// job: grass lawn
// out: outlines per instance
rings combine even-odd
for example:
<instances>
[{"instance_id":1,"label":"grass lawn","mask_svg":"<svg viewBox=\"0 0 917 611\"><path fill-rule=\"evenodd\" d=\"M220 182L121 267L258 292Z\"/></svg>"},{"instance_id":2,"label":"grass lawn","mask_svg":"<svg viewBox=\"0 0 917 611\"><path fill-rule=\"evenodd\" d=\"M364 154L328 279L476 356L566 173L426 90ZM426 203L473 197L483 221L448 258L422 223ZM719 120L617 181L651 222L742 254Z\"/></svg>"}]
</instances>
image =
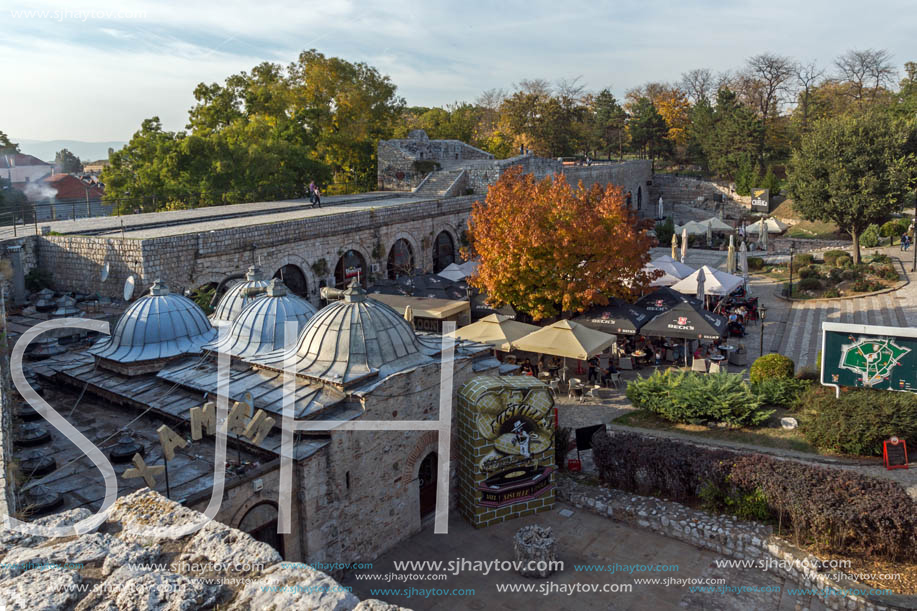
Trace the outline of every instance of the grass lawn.
<instances>
[{"instance_id":1,"label":"grass lawn","mask_svg":"<svg viewBox=\"0 0 917 611\"><path fill-rule=\"evenodd\" d=\"M817 450L808 443L798 428L790 430L780 428L779 419L789 414L788 410L778 408L766 426L759 428L723 429L711 429L704 425L676 424L663 419L643 410L637 410L620 416L612 421L615 424L638 428L678 432L702 438L741 443L818 454Z\"/></svg>"},{"instance_id":2,"label":"grass lawn","mask_svg":"<svg viewBox=\"0 0 917 611\"><path fill-rule=\"evenodd\" d=\"M793 201L790 199L786 199L772 212L771 216L783 219L791 219L799 221L788 229L784 237L803 239L845 239L849 236L845 233L840 233L838 227L834 224L829 222L811 221L804 220L797 214L793 208Z\"/></svg>"}]
</instances>

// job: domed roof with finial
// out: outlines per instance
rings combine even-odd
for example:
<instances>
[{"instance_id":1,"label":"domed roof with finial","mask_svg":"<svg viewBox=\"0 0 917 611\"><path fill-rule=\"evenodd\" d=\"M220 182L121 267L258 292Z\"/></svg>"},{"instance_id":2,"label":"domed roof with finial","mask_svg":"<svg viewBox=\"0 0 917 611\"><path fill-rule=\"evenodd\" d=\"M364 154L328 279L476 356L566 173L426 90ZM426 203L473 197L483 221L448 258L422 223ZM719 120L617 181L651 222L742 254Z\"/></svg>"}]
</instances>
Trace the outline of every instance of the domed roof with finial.
<instances>
[{"instance_id":1,"label":"domed roof with finial","mask_svg":"<svg viewBox=\"0 0 917 611\"><path fill-rule=\"evenodd\" d=\"M239 357L247 357L274 351L284 348L284 335L286 322L293 322L296 326L290 341L296 341L300 331L311 317L317 313L316 308L306 300L289 292L281 280L275 278L268 285L266 294L250 302L217 341L208 344L205 348Z\"/></svg>"},{"instance_id":2,"label":"domed roof with finial","mask_svg":"<svg viewBox=\"0 0 917 611\"><path fill-rule=\"evenodd\" d=\"M230 323L237 318L244 308L254 300L264 294L268 286L268 281L264 279L261 268L254 265L248 268L244 281L232 286L219 301L211 317L211 322L218 327Z\"/></svg>"},{"instance_id":3,"label":"domed roof with finial","mask_svg":"<svg viewBox=\"0 0 917 611\"><path fill-rule=\"evenodd\" d=\"M212 340L216 334L203 311L197 304L182 295L170 293L169 288L157 280L151 288L149 294L142 297L129 306L118 320L111 335L100 340L89 349L90 353L109 360L125 363L166 358L187 354L201 353L203 345Z\"/></svg>"},{"instance_id":4,"label":"domed roof with finial","mask_svg":"<svg viewBox=\"0 0 917 611\"><path fill-rule=\"evenodd\" d=\"M290 357L296 374L343 386L351 385L376 376L384 376L407 368L433 362L432 356L440 352L436 346L422 342L417 336L412 325L399 313L383 303L367 298L365 291L354 281L346 291L328 291L340 300L329 304L310 319L301 332L297 344L287 351L281 350L252 361L269 367L282 369Z\"/></svg>"}]
</instances>

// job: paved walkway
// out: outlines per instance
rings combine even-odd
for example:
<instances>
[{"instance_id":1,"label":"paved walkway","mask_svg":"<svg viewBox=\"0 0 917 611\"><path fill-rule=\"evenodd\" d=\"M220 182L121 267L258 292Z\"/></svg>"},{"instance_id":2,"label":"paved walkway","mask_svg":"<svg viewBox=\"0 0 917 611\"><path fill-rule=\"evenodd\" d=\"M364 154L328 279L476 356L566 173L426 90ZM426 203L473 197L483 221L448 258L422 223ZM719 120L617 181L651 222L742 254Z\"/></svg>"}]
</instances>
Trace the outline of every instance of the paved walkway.
<instances>
[{"instance_id":1,"label":"paved walkway","mask_svg":"<svg viewBox=\"0 0 917 611\"><path fill-rule=\"evenodd\" d=\"M787 611L807 607L813 611L825 609L817 599L798 600L786 594L786 587L798 587L770 573L752 569L717 569L714 561L722 556L664 536L558 503L555 510L477 530L452 510L448 535L434 535L431 526L374 560L372 569L352 572L340 581L362 599L377 598L419 611L462 610L577 611L581 610L714 609L726 611L756 609ZM565 563L563 570L546 579L528 579L511 572L491 570L487 575L467 569L454 576L451 571L395 570L395 561L514 561L512 538L518 529L530 523L551 527L557 541L557 558ZM690 579L719 578L723 585L780 588L775 592L689 594L688 587L658 584L635 584L634 579L666 578ZM461 596L383 595L371 592L371 588L473 589L475 594ZM576 569L574 565L615 565L677 565L677 569L665 572L639 571L631 573ZM559 588L616 586L630 586L631 592L559 592ZM498 592L496 588L507 584L534 589L528 592ZM357 574L378 576L370 581L357 578ZM410 573L428 578L405 580ZM445 579L434 579L430 574L445 574Z\"/></svg>"}]
</instances>

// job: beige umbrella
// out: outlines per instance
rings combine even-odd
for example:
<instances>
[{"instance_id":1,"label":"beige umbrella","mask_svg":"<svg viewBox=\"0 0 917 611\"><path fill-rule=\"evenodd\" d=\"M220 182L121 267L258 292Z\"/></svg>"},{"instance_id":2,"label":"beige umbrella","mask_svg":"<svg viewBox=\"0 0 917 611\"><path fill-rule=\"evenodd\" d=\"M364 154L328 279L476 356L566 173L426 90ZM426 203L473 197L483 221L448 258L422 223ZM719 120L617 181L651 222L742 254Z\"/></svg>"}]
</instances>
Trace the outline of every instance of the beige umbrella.
<instances>
[{"instance_id":1,"label":"beige umbrella","mask_svg":"<svg viewBox=\"0 0 917 611\"><path fill-rule=\"evenodd\" d=\"M677 258L677 252L678 242L676 233L673 232L671 243L671 258L675 261Z\"/></svg>"},{"instance_id":2,"label":"beige umbrella","mask_svg":"<svg viewBox=\"0 0 917 611\"><path fill-rule=\"evenodd\" d=\"M731 274L735 274L736 268L736 262L735 258L736 252L734 244L734 236L730 234L729 238L729 242L727 254L727 272Z\"/></svg>"},{"instance_id":3,"label":"beige umbrella","mask_svg":"<svg viewBox=\"0 0 917 611\"><path fill-rule=\"evenodd\" d=\"M591 357L601 353L616 342L616 336L595 330L570 320L561 320L540 329L520 339L513 344L516 349L543 354L586 360ZM564 376L567 371L564 366Z\"/></svg>"},{"instance_id":4,"label":"beige umbrella","mask_svg":"<svg viewBox=\"0 0 917 611\"><path fill-rule=\"evenodd\" d=\"M507 352L517 347L513 344L518 340L540 329L538 326L524 323L514 320L508 316L496 314L491 314L473 323L458 329L451 335L459 339L488 344L501 351Z\"/></svg>"},{"instance_id":5,"label":"beige umbrella","mask_svg":"<svg viewBox=\"0 0 917 611\"><path fill-rule=\"evenodd\" d=\"M709 224L705 226L706 241L707 247L712 246L712 229L710 225Z\"/></svg>"},{"instance_id":6,"label":"beige umbrella","mask_svg":"<svg viewBox=\"0 0 917 611\"><path fill-rule=\"evenodd\" d=\"M688 245L688 233L686 227L682 229L681 246L681 262L684 263L686 262L686 257Z\"/></svg>"}]
</instances>

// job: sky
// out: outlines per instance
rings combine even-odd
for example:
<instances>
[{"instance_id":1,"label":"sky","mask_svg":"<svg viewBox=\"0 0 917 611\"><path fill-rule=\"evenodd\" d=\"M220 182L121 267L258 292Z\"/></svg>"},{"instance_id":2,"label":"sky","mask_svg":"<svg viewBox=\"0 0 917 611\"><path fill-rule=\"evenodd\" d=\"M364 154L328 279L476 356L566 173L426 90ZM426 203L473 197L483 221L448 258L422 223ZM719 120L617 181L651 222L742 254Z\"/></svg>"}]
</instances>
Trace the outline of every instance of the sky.
<instances>
[{"instance_id":1,"label":"sky","mask_svg":"<svg viewBox=\"0 0 917 611\"><path fill-rule=\"evenodd\" d=\"M159 116L167 130L183 129L197 83L218 81L265 61L288 64L303 50L314 48L326 55L368 63L390 77L409 105L432 106L474 100L486 89L511 87L523 79L543 78L553 82L579 77L588 90L610 89L620 98L629 89L649 81L676 81L683 72L703 66L717 72L737 69L752 55L769 52L830 66L834 58L850 48L887 48L901 73L905 61L917 61L917 11L912 0L764 0L489 1L483 0L396 2L251 0L185 1L96 0L90 1L0 0L0 130L18 139L128 140L144 118Z\"/></svg>"}]
</instances>

